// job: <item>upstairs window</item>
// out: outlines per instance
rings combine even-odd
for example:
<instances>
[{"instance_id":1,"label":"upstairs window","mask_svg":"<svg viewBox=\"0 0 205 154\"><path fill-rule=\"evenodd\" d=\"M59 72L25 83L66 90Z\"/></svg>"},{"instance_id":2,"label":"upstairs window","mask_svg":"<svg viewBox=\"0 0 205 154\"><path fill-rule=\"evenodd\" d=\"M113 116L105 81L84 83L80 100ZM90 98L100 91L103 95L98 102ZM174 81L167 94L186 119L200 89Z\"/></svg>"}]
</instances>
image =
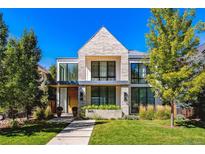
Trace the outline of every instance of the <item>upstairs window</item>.
<instances>
[{"instance_id":1,"label":"upstairs window","mask_svg":"<svg viewBox=\"0 0 205 154\"><path fill-rule=\"evenodd\" d=\"M91 64L91 74L92 80L97 81L101 80L102 81L116 80L116 68L115 70L116 64L115 66L115 61L92 61Z\"/></svg>"},{"instance_id":2,"label":"upstairs window","mask_svg":"<svg viewBox=\"0 0 205 154\"><path fill-rule=\"evenodd\" d=\"M147 73L148 75L148 67L146 66L142 63L131 63L131 83L134 84L145 84L147 83L146 78Z\"/></svg>"},{"instance_id":3,"label":"upstairs window","mask_svg":"<svg viewBox=\"0 0 205 154\"><path fill-rule=\"evenodd\" d=\"M76 63L60 63L59 66L59 75L60 75L59 77L60 81L77 81L78 79L78 64Z\"/></svg>"}]
</instances>

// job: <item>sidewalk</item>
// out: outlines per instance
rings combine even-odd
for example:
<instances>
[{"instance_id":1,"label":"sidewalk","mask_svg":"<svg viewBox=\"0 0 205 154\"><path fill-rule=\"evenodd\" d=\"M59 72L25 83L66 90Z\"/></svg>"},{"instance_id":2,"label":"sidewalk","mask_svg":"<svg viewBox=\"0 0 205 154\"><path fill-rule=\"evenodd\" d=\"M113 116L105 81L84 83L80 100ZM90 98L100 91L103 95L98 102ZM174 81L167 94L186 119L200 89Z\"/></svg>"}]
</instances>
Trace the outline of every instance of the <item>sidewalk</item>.
<instances>
[{"instance_id":1,"label":"sidewalk","mask_svg":"<svg viewBox=\"0 0 205 154\"><path fill-rule=\"evenodd\" d=\"M47 144L49 145L88 145L89 140L95 123L95 120L77 120L72 122L63 130L55 137Z\"/></svg>"}]
</instances>

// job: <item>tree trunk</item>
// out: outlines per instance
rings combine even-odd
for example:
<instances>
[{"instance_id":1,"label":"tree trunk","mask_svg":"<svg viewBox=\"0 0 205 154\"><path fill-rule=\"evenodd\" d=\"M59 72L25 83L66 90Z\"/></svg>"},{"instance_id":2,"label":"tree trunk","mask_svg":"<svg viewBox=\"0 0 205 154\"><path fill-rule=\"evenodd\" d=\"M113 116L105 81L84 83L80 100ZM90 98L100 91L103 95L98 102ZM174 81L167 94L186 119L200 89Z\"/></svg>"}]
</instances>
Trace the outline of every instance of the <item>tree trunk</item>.
<instances>
[{"instance_id":1,"label":"tree trunk","mask_svg":"<svg viewBox=\"0 0 205 154\"><path fill-rule=\"evenodd\" d=\"M26 117L28 121L29 119L29 117L30 109L27 105L26 110Z\"/></svg>"},{"instance_id":2,"label":"tree trunk","mask_svg":"<svg viewBox=\"0 0 205 154\"><path fill-rule=\"evenodd\" d=\"M29 119L29 113L27 109L26 113L26 117L28 121Z\"/></svg>"},{"instance_id":3,"label":"tree trunk","mask_svg":"<svg viewBox=\"0 0 205 154\"><path fill-rule=\"evenodd\" d=\"M174 102L171 102L171 128L174 128Z\"/></svg>"}]
</instances>

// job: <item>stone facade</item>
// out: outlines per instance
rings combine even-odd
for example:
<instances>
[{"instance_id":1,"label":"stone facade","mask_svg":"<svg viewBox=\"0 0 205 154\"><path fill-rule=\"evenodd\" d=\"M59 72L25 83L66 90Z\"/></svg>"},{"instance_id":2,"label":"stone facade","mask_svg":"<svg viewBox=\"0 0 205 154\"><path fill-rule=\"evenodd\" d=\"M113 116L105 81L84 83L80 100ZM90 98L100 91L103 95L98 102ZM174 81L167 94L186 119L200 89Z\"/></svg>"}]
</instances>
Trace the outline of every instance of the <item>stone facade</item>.
<instances>
[{"instance_id":1,"label":"stone facade","mask_svg":"<svg viewBox=\"0 0 205 154\"><path fill-rule=\"evenodd\" d=\"M110 119L117 119L122 118L123 115L121 110L100 110L90 109L85 111L85 116L88 118L95 118Z\"/></svg>"},{"instance_id":2,"label":"stone facade","mask_svg":"<svg viewBox=\"0 0 205 154\"><path fill-rule=\"evenodd\" d=\"M78 63L78 107L79 111L82 106L91 104L91 86L116 86L116 105L120 105L121 109L120 111L99 111L100 115L101 114L106 116L103 118L111 119L109 118L119 117L130 114L131 98L131 87L151 87L147 84L136 84L134 85L130 83L130 67L131 61L142 63L141 62L142 59L146 58L147 54L140 52L133 51L129 51L104 27L102 27L83 47L79 49L78 54L78 59L72 59L64 58L58 59L57 64L57 70L59 73L59 63ZM91 61L115 61L116 79L112 81L92 81L91 76ZM94 111L93 113L89 112L88 114L91 116L98 114L98 111ZM59 97L59 88L57 91L57 97ZM57 75L57 82L59 79L59 75ZM66 86L68 85L63 85Z\"/></svg>"},{"instance_id":3,"label":"stone facade","mask_svg":"<svg viewBox=\"0 0 205 154\"><path fill-rule=\"evenodd\" d=\"M102 27L97 34L92 37L79 51L78 54L79 59L78 66L79 73L78 71L78 80L81 81L87 80L86 77L86 57L93 57L91 56L100 57L113 57L111 56L119 57L120 59L120 80L123 80L128 81L128 50L111 34L106 28Z\"/></svg>"},{"instance_id":4,"label":"stone facade","mask_svg":"<svg viewBox=\"0 0 205 154\"><path fill-rule=\"evenodd\" d=\"M128 66L128 51L111 33L104 27L102 27L78 52L78 80L81 81L91 81L91 61L116 61L116 80L119 81L127 81L128 83L128 75L129 71ZM128 100L124 102L124 93L129 93L128 86L124 87L118 86L116 94L117 99L116 100L116 104L120 105L124 114L129 114L129 104ZM88 87L83 90L82 90L87 97L82 101L81 99L81 104L90 104L90 87Z\"/></svg>"}]
</instances>

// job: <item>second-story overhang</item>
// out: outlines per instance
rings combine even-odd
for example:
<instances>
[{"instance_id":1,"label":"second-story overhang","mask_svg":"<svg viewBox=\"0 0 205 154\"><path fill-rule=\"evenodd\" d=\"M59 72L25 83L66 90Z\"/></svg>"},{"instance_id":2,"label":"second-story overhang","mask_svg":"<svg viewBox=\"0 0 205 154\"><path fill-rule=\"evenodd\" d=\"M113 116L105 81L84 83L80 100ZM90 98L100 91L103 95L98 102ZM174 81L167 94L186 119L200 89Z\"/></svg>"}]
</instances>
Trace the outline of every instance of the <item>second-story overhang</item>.
<instances>
[{"instance_id":1,"label":"second-story overhang","mask_svg":"<svg viewBox=\"0 0 205 154\"><path fill-rule=\"evenodd\" d=\"M78 81L79 83L79 85L84 86L128 86L129 84L129 82L127 81Z\"/></svg>"},{"instance_id":2,"label":"second-story overhang","mask_svg":"<svg viewBox=\"0 0 205 154\"><path fill-rule=\"evenodd\" d=\"M129 84L129 82L127 81L56 81L58 82L47 84L51 87L57 87L55 88L62 87L71 87L86 86L128 86Z\"/></svg>"}]
</instances>

